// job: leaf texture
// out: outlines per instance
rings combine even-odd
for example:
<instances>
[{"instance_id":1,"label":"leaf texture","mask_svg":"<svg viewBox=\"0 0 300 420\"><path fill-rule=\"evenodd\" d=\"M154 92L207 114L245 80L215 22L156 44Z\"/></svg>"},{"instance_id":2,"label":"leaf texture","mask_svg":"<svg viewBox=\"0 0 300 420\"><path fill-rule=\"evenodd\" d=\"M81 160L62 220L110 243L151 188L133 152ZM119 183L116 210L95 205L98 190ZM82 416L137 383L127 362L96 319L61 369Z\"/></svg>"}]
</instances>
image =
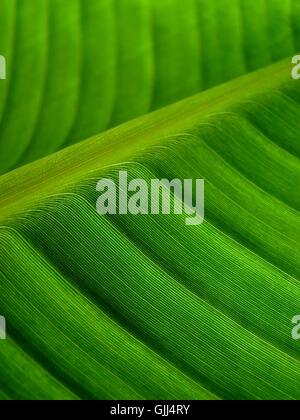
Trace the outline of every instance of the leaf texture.
<instances>
[{"instance_id":1,"label":"leaf texture","mask_svg":"<svg viewBox=\"0 0 300 420\"><path fill-rule=\"evenodd\" d=\"M9 71L9 80L0 87L0 173L2 174L122 123L249 72L268 65L295 53L299 47L299 8L296 0L185 0L68 0L2 0L0 11L0 23L3 22L3 35L0 42L0 49L7 58Z\"/></svg>"},{"instance_id":2,"label":"leaf texture","mask_svg":"<svg viewBox=\"0 0 300 420\"><path fill-rule=\"evenodd\" d=\"M300 97L297 82L290 80L290 63L285 60L265 69L242 77L150 114L0 177L1 200L0 205L0 295L0 311L9 319L8 340L0 344L1 398L134 399L299 399L300 360L298 342L291 339L291 319L299 310L299 195L295 187L300 181L298 134ZM134 178L141 178L149 182L153 178L204 178L206 182L205 203L206 219L203 225L186 228L183 215L99 216L95 209L97 180L101 177L117 178L119 170L125 170ZM274 20L282 7L279 1L273 16Z\"/></svg>"}]
</instances>

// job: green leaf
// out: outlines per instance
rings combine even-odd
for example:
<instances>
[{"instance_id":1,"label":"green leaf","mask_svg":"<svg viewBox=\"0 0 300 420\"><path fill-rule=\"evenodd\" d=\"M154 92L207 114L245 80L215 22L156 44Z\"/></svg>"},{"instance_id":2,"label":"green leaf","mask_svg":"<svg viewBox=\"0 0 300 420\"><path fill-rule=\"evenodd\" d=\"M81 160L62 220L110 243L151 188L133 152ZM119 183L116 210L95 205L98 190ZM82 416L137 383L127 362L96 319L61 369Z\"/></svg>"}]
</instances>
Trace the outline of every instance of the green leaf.
<instances>
[{"instance_id":1,"label":"green leaf","mask_svg":"<svg viewBox=\"0 0 300 420\"><path fill-rule=\"evenodd\" d=\"M9 341L0 343L0 375L4 398L33 398L130 399L299 399L300 360L299 343L291 338L291 318L299 312L299 193L293 189L300 182L300 168L297 145L300 97L297 82L290 79L290 59L276 64L127 123L100 135L0 177L1 200L0 205L0 295L0 313L7 317ZM117 178L119 170L125 170L134 178L141 178L149 182L153 178L205 178L205 220L203 225L186 227L183 215L120 216L99 216L96 211L96 183L102 177ZM32 375L26 377L26 389L19 385L15 372L20 368L23 375L29 364L33 364ZM277 132L283 126L284 139Z\"/></svg>"},{"instance_id":2,"label":"green leaf","mask_svg":"<svg viewBox=\"0 0 300 420\"><path fill-rule=\"evenodd\" d=\"M0 25L4 28L0 43L0 53L6 56L8 64L8 80L0 84L0 175L35 160L122 123L249 72L268 65L295 53L300 46L299 27L300 12L297 0L184 0L53 0L3 0L0 9Z\"/></svg>"}]
</instances>

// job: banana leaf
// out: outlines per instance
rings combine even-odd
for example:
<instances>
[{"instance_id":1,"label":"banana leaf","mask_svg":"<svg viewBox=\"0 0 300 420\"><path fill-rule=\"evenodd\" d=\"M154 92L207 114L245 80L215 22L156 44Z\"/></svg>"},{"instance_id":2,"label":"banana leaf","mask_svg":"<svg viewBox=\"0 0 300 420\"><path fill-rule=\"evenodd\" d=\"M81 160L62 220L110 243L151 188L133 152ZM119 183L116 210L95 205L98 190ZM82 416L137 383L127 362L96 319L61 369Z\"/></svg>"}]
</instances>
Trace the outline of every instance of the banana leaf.
<instances>
[{"instance_id":1,"label":"banana leaf","mask_svg":"<svg viewBox=\"0 0 300 420\"><path fill-rule=\"evenodd\" d=\"M172 399L176 400L255 399L300 399L300 343L292 337L293 317L300 313L300 216L300 145L300 82L291 78L292 58L300 47L300 8L296 0L95 0L2 0L0 8L0 51L7 59L7 80L0 80L0 314L6 318L7 340L0 340L0 399ZM98 215L96 184L101 177L117 180L119 172L126 170L130 179L143 179L150 185L152 179L205 179L205 222L199 226L185 226L185 215Z\"/></svg>"}]
</instances>

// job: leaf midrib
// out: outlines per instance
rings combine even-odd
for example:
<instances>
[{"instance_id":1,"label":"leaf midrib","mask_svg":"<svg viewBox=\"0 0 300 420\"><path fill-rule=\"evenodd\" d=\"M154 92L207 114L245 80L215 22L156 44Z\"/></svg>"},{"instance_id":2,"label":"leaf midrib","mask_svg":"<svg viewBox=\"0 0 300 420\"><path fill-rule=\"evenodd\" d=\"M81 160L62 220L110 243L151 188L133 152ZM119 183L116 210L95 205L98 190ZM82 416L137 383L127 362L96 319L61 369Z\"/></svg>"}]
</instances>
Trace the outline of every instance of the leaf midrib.
<instances>
[{"instance_id":1,"label":"leaf midrib","mask_svg":"<svg viewBox=\"0 0 300 420\"><path fill-rule=\"evenodd\" d=\"M4 222L7 218L15 216L42 202L48 197L71 188L90 174L109 165L119 163L146 149L166 141L168 137L176 133L189 129L205 120L210 116L223 110L258 93L274 89L289 80L290 70L290 62L286 59L264 69L243 76L239 78L139 118L131 121L92 138L4 175L0 179L0 189L2 193L0 205L0 222Z\"/></svg>"}]
</instances>

